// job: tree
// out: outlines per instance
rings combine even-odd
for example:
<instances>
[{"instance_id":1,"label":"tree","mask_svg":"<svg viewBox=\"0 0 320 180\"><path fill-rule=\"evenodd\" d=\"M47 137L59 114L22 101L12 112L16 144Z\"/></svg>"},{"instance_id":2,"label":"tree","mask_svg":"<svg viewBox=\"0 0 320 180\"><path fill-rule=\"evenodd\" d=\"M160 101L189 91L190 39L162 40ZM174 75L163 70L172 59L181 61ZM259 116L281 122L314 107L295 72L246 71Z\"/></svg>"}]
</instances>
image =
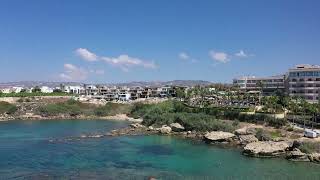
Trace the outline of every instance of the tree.
<instances>
[{"instance_id":1,"label":"tree","mask_svg":"<svg viewBox=\"0 0 320 180\"><path fill-rule=\"evenodd\" d=\"M291 100L289 103L288 107L290 111L292 114L293 120L292 118L293 122L294 123L296 112L297 114L299 110L299 106L296 101Z\"/></svg>"},{"instance_id":2,"label":"tree","mask_svg":"<svg viewBox=\"0 0 320 180\"><path fill-rule=\"evenodd\" d=\"M179 99L180 97L180 101L183 99L184 100L186 96L186 95L185 91L181 88L177 88L176 91L176 95Z\"/></svg>"},{"instance_id":3,"label":"tree","mask_svg":"<svg viewBox=\"0 0 320 180\"><path fill-rule=\"evenodd\" d=\"M259 95L259 104L261 104L261 99L263 91L264 85L262 81L258 81L256 84L257 88L258 86L260 90Z\"/></svg>"},{"instance_id":4,"label":"tree","mask_svg":"<svg viewBox=\"0 0 320 180\"><path fill-rule=\"evenodd\" d=\"M41 92L41 90L39 86L35 86L32 90L32 92Z\"/></svg>"},{"instance_id":5,"label":"tree","mask_svg":"<svg viewBox=\"0 0 320 180\"><path fill-rule=\"evenodd\" d=\"M301 99L300 108L301 106L301 111L303 114L304 130L306 125L305 123L306 117L306 116L310 110L310 105L305 99Z\"/></svg>"},{"instance_id":6,"label":"tree","mask_svg":"<svg viewBox=\"0 0 320 180\"><path fill-rule=\"evenodd\" d=\"M316 118L316 114L317 115L319 111L318 110L318 105L316 104L310 104L309 110L312 116L312 131L314 128L314 122Z\"/></svg>"}]
</instances>

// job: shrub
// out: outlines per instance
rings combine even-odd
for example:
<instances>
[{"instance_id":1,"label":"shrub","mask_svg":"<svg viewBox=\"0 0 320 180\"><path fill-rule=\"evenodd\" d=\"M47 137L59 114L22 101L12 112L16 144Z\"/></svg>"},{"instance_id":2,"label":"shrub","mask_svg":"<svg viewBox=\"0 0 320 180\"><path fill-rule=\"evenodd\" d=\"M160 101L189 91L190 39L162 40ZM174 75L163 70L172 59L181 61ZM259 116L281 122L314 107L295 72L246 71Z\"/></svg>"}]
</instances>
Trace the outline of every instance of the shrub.
<instances>
[{"instance_id":1,"label":"shrub","mask_svg":"<svg viewBox=\"0 0 320 180\"><path fill-rule=\"evenodd\" d=\"M320 143L314 142L303 142L301 146L299 148L302 152L310 154L308 153L311 153L320 152Z\"/></svg>"},{"instance_id":2,"label":"shrub","mask_svg":"<svg viewBox=\"0 0 320 180\"><path fill-rule=\"evenodd\" d=\"M224 131L231 132L235 130L235 125L234 127L231 123L227 123L216 119L211 116L201 113L161 113L163 114L155 113L147 113L143 118L143 124L144 124L148 126L152 125L159 126L166 124L168 125L174 122L177 122L184 126L186 130L207 131L217 131L219 130Z\"/></svg>"},{"instance_id":3,"label":"shrub","mask_svg":"<svg viewBox=\"0 0 320 180\"><path fill-rule=\"evenodd\" d=\"M257 128L256 135L257 139L261 141L268 141L272 139L271 134L266 131L260 128L258 130Z\"/></svg>"},{"instance_id":4,"label":"shrub","mask_svg":"<svg viewBox=\"0 0 320 180\"><path fill-rule=\"evenodd\" d=\"M14 105L7 102L0 101L0 114L5 114L3 113L8 114L13 114L17 111L17 107Z\"/></svg>"},{"instance_id":5,"label":"shrub","mask_svg":"<svg viewBox=\"0 0 320 180\"><path fill-rule=\"evenodd\" d=\"M102 106L99 107L94 109L94 114L97 116L109 116L119 114L126 114L130 113L130 106L125 104L111 103L107 103L106 105Z\"/></svg>"}]
</instances>

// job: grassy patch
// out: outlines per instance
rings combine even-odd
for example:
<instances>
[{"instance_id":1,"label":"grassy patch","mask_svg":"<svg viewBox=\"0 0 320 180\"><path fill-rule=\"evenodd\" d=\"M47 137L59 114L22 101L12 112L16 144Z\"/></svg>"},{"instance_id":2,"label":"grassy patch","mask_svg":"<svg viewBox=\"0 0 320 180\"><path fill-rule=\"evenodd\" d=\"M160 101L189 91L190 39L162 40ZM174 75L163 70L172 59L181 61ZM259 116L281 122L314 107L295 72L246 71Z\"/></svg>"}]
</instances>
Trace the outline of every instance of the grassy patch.
<instances>
[{"instance_id":1,"label":"grassy patch","mask_svg":"<svg viewBox=\"0 0 320 180\"><path fill-rule=\"evenodd\" d=\"M299 148L302 152L307 153L320 153L320 143L314 142L303 142L301 146Z\"/></svg>"},{"instance_id":2,"label":"grassy patch","mask_svg":"<svg viewBox=\"0 0 320 180\"><path fill-rule=\"evenodd\" d=\"M0 114L13 114L17 111L17 107L14 105L7 102L0 101Z\"/></svg>"},{"instance_id":3,"label":"grassy patch","mask_svg":"<svg viewBox=\"0 0 320 180\"><path fill-rule=\"evenodd\" d=\"M94 110L94 114L97 116L110 116L118 114L126 114L130 113L130 105L125 104L113 103L107 103L106 105L102 106L99 107Z\"/></svg>"}]
</instances>

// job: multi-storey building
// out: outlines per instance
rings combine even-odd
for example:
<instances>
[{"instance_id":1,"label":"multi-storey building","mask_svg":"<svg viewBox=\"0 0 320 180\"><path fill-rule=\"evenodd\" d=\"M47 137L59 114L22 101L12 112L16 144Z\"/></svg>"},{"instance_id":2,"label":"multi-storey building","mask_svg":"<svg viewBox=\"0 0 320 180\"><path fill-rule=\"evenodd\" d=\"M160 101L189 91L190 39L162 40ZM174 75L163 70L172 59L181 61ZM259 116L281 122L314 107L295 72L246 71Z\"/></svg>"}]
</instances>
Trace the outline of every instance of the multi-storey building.
<instances>
[{"instance_id":1,"label":"multi-storey building","mask_svg":"<svg viewBox=\"0 0 320 180\"><path fill-rule=\"evenodd\" d=\"M275 92L281 90L279 91L285 92L286 82L285 83L286 76L284 75L280 75L278 76L274 76L259 78L253 76L249 77L245 77L237 78L233 80L233 84L238 86L241 90L250 91L259 91L262 89L263 94L266 95L270 95Z\"/></svg>"},{"instance_id":2,"label":"multi-storey building","mask_svg":"<svg viewBox=\"0 0 320 180\"><path fill-rule=\"evenodd\" d=\"M298 65L294 68L289 69L288 75L289 89L289 95L292 96L298 96L303 98L310 102L314 103L319 101L320 85L320 66L314 65Z\"/></svg>"}]
</instances>

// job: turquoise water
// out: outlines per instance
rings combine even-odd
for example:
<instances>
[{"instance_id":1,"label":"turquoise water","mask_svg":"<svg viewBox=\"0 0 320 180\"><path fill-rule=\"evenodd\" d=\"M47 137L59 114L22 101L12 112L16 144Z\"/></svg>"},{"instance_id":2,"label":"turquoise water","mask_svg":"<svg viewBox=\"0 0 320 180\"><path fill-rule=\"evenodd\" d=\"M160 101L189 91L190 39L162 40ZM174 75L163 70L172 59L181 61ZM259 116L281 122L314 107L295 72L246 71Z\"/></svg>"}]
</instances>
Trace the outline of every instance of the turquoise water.
<instances>
[{"instance_id":1,"label":"turquoise water","mask_svg":"<svg viewBox=\"0 0 320 180\"><path fill-rule=\"evenodd\" d=\"M95 134L104 133L113 129L127 126L126 122L117 122L98 120L53 120L51 121L20 121L0 122L0 179L147 179L152 176L161 179L320 179L320 166L312 163L295 163L280 159L261 159L242 156L240 150L207 145L199 142L164 136L157 136L113 137L78 139L82 134Z\"/></svg>"}]
</instances>

